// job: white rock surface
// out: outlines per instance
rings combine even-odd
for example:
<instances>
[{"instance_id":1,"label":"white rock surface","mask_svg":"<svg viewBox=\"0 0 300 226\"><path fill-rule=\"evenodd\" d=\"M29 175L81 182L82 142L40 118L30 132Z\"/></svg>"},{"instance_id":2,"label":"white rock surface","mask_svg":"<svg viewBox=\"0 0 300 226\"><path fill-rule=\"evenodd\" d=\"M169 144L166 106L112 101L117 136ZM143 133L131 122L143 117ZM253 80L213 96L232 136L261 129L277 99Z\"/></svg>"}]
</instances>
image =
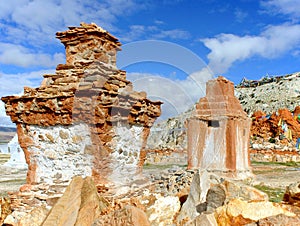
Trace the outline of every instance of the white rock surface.
<instances>
[{"instance_id":1,"label":"white rock surface","mask_svg":"<svg viewBox=\"0 0 300 226\"><path fill-rule=\"evenodd\" d=\"M4 163L4 166L6 166L21 169L27 169L27 164L25 160L25 156L23 151L18 142L18 138L17 133L9 143L8 142L7 148L7 152L11 154L11 156L8 162Z\"/></svg>"},{"instance_id":2,"label":"white rock surface","mask_svg":"<svg viewBox=\"0 0 300 226\"><path fill-rule=\"evenodd\" d=\"M93 164L93 156L84 150L89 148L92 145L89 127L86 124L82 123L68 126L51 126L47 127L35 126L30 126L29 132L30 136L34 138L35 144L29 146L28 151L31 152L31 160L38 165L35 175L38 183L42 182L51 183L56 179L67 180L71 180L72 177L76 175L81 175L82 177L91 176Z\"/></svg>"},{"instance_id":3,"label":"white rock surface","mask_svg":"<svg viewBox=\"0 0 300 226\"><path fill-rule=\"evenodd\" d=\"M300 72L289 75L287 75L280 80L271 82L261 85L254 87L235 88L235 94L240 101L245 111L250 115L259 110L263 111L267 113L271 113L276 111L282 108L287 108L292 111L296 106L300 105Z\"/></svg>"},{"instance_id":4,"label":"white rock surface","mask_svg":"<svg viewBox=\"0 0 300 226\"><path fill-rule=\"evenodd\" d=\"M164 197L158 194L156 197L156 200L154 204L148 209L147 214L149 218L151 225L163 226L168 225L172 225L173 221L173 219L180 209L180 202L178 197L170 196L168 196Z\"/></svg>"}]
</instances>

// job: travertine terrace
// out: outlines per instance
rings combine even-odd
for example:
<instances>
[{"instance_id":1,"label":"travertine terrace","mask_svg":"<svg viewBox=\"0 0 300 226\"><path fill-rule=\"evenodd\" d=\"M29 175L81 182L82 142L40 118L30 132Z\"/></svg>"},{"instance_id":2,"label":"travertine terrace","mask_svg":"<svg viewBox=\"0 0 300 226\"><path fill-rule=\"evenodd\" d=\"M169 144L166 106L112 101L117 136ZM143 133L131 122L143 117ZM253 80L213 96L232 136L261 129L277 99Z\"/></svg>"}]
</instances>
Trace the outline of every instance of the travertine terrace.
<instances>
[{"instance_id":1,"label":"travertine terrace","mask_svg":"<svg viewBox=\"0 0 300 226\"><path fill-rule=\"evenodd\" d=\"M249 140L249 134L251 121L243 110L238 100L234 95L234 84L221 76L216 79L208 81L206 85L206 96L200 99L196 106L196 111L194 115L187 120L188 126L187 136L188 142L188 168L198 168L216 172L226 173L226 175L241 178L246 177L250 175L250 164L248 148Z\"/></svg>"},{"instance_id":2,"label":"travertine terrace","mask_svg":"<svg viewBox=\"0 0 300 226\"><path fill-rule=\"evenodd\" d=\"M25 153L28 169L27 184L54 183L61 181L69 181L74 175L87 176L93 175L96 184L126 184L128 179L138 171L143 162L144 155L143 150L146 143L150 128L160 113L160 101L151 101L146 98L146 93L133 91L131 82L126 79L126 72L118 69L116 65L116 54L120 49L121 44L116 38L106 31L94 24L88 24L82 23L80 27L70 27L68 31L56 33L57 37L65 45L66 53L66 63L57 65L55 74L46 74L40 87L36 88L25 87L23 96L8 96L2 98L6 105L6 112L17 126L17 131L20 145Z\"/></svg>"}]
</instances>

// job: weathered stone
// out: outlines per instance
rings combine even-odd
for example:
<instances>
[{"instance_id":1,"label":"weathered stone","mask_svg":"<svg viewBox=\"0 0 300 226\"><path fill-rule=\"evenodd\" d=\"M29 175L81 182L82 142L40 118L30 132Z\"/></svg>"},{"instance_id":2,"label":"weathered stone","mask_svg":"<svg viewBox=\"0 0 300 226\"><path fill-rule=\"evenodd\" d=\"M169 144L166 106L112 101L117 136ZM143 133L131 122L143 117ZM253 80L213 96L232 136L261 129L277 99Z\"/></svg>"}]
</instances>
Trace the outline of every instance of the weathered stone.
<instances>
[{"instance_id":1,"label":"weathered stone","mask_svg":"<svg viewBox=\"0 0 300 226\"><path fill-rule=\"evenodd\" d=\"M288 186L287 186L283 199L283 201L289 204L294 205L300 207L300 182L296 182L296 183L291 184Z\"/></svg>"},{"instance_id":2,"label":"weathered stone","mask_svg":"<svg viewBox=\"0 0 300 226\"><path fill-rule=\"evenodd\" d=\"M191 222L185 225L190 226L218 226L217 222L215 218L214 213L209 213L211 214L202 214L197 217Z\"/></svg>"},{"instance_id":3,"label":"weathered stone","mask_svg":"<svg viewBox=\"0 0 300 226\"><path fill-rule=\"evenodd\" d=\"M280 214L278 215L272 216L262 219L259 220L256 225L258 224L260 226L268 226L272 225L277 226L285 225L286 226L291 226L300 225L300 218L299 216L291 217L293 216L288 216L284 214Z\"/></svg>"},{"instance_id":4,"label":"weathered stone","mask_svg":"<svg viewBox=\"0 0 300 226\"><path fill-rule=\"evenodd\" d=\"M128 205L123 208L122 209L111 212L96 219L92 225L95 226L106 226L104 225L117 226L123 225L130 226L150 226L150 223L146 215L142 210L138 208L133 206Z\"/></svg>"},{"instance_id":5,"label":"weathered stone","mask_svg":"<svg viewBox=\"0 0 300 226\"><path fill-rule=\"evenodd\" d=\"M171 225L174 221L175 216L176 216L180 209L180 202L178 197L170 196L163 197L159 195L158 195L154 204L148 208L147 213L151 225Z\"/></svg>"},{"instance_id":6,"label":"weathered stone","mask_svg":"<svg viewBox=\"0 0 300 226\"><path fill-rule=\"evenodd\" d=\"M49 210L44 206L40 206L42 207L37 207L35 208L30 212L23 217L22 218L19 223L18 226L29 226L27 225L34 226L40 226L43 222L47 216L49 212Z\"/></svg>"},{"instance_id":7,"label":"weathered stone","mask_svg":"<svg viewBox=\"0 0 300 226\"><path fill-rule=\"evenodd\" d=\"M233 181L229 179L225 179L220 177L215 174L204 171L199 171L195 173L190 189L188 197L186 201L183 205L177 218L178 223L187 222L191 222L198 216L203 213L207 212L215 211L216 208L220 207L229 202L233 199L238 198L244 201L260 202L268 200L268 196L264 193L256 189L241 182L237 181Z\"/></svg>"},{"instance_id":8,"label":"weathered stone","mask_svg":"<svg viewBox=\"0 0 300 226\"><path fill-rule=\"evenodd\" d=\"M92 178L88 177L84 179L78 176L79 177L74 177L70 184L63 195L52 208L49 214L43 223L43 226L51 225L92 225L98 215L108 207L108 203L102 198L100 198L97 192L97 189L94 184Z\"/></svg>"},{"instance_id":9,"label":"weathered stone","mask_svg":"<svg viewBox=\"0 0 300 226\"><path fill-rule=\"evenodd\" d=\"M251 176L249 155L248 151L249 135L251 121L243 110L238 100L234 95L234 84L221 76L216 79L208 81L206 87L206 97L201 98L197 104L195 114L187 120L188 128L187 134L188 140L188 168L198 168L218 172L224 175L243 179Z\"/></svg>"},{"instance_id":10,"label":"weathered stone","mask_svg":"<svg viewBox=\"0 0 300 226\"><path fill-rule=\"evenodd\" d=\"M217 208L215 215L218 225L222 226L237 225L243 225L251 223L270 216L275 216L279 214L283 214L294 218L295 214L285 209L285 207L278 204L273 203L269 202L250 202L244 201L237 199L232 199L229 203L221 207Z\"/></svg>"},{"instance_id":11,"label":"weathered stone","mask_svg":"<svg viewBox=\"0 0 300 226\"><path fill-rule=\"evenodd\" d=\"M7 198L5 198L1 197L0 200L0 224L1 226L7 216L11 213L10 200Z\"/></svg>"}]
</instances>

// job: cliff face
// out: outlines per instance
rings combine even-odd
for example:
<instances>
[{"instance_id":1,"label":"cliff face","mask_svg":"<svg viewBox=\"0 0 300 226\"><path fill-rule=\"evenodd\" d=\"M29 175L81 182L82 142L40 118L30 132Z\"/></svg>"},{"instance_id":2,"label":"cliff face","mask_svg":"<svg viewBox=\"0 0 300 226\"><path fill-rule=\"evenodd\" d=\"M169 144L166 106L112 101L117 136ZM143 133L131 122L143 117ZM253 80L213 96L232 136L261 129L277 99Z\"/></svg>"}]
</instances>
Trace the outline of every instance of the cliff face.
<instances>
[{"instance_id":1,"label":"cliff face","mask_svg":"<svg viewBox=\"0 0 300 226\"><path fill-rule=\"evenodd\" d=\"M27 183L32 184L44 182L50 183L69 180L76 175L87 176L92 175L98 184L109 181L113 183L121 182L128 177L128 173L135 173L143 163L143 152L150 129L155 120L160 114L161 101L154 102L146 99L146 93L133 91L131 82L126 79L126 72L116 68L116 54L121 45L116 38L95 24L86 24L82 23L80 27L71 27L66 32L57 32L57 37L65 45L66 53L66 63L57 65L55 74L44 75L44 79L40 87L34 89L25 87L23 96L10 96L1 98L5 103L7 114L16 125L20 145L24 151L28 168Z\"/></svg>"}]
</instances>

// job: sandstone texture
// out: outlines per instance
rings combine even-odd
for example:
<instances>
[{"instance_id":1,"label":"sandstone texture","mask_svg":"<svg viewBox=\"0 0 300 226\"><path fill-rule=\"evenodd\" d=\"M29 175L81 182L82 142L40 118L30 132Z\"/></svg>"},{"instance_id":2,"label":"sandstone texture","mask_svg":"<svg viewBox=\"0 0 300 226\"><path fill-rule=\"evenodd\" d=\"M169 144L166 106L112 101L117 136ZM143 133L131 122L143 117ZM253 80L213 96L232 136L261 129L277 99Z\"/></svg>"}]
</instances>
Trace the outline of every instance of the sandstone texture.
<instances>
[{"instance_id":1,"label":"sandstone texture","mask_svg":"<svg viewBox=\"0 0 300 226\"><path fill-rule=\"evenodd\" d=\"M98 215L105 210L108 206L108 202L105 200L100 198L91 177L88 177L83 180L80 176L74 178L66 190L63 195L52 208L49 214L42 224L43 226L62 225L88 225L92 225Z\"/></svg>"},{"instance_id":2,"label":"sandstone texture","mask_svg":"<svg viewBox=\"0 0 300 226\"><path fill-rule=\"evenodd\" d=\"M249 133L251 121L243 110L238 100L234 95L234 84L221 76L216 79L208 81L206 85L206 96L200 99L199 103L196 104L196 111L193 116L187 120L187 129L188 145L187 149L188 157L188 168L197 168L220 172L229 174L235 177L245 178L250 176L250 162L248 149L249 141Z\"/></svg>"},{"instance_id":3,"label":"sandstone texture","mask_svg":"<svg viewBox=\"0 0 300 226\"><path fill-rule=\"evenodd\" d=\"M222 226L239 225L244 225L256 222L261 219L282 214L289 217L295 217L296 215L288 210L284 205L275 204L270 202L251 202L243 201L239 199L232 199L229 203L217 209L215 215L218 225Z\"/></svg>"},{"instance_id":4,"label":"sandstone texture","mask_svg":"<svg viewBox=\"0 0 300 226\"><path fill-rule=\"evenodd\" d=\"M116 54L121 45L117 39L109 33L96 25L82 23L80 27L70 27L66 32L59 32L55 35L64 44L66 51L66 63L57 65L55 74L46 74L40 87L36 88L24 87L24 95L3 97L7 114L16 125L19 143L25 154L26 161L28 165L27 184L45 183L59 183L65 181L70 181L73 176L93 176L100 189L108 190L102 185L111 183L109 187L120 186L129 182L126 178L133 179L128 175L135 175L143 163L145 155L141 153L145 147L150 128L160 113L161 102L147 100L145 92L137 92L133 90L132 83L126 79L126 72L116 68Z\"/></svg>"}]
</instances>

